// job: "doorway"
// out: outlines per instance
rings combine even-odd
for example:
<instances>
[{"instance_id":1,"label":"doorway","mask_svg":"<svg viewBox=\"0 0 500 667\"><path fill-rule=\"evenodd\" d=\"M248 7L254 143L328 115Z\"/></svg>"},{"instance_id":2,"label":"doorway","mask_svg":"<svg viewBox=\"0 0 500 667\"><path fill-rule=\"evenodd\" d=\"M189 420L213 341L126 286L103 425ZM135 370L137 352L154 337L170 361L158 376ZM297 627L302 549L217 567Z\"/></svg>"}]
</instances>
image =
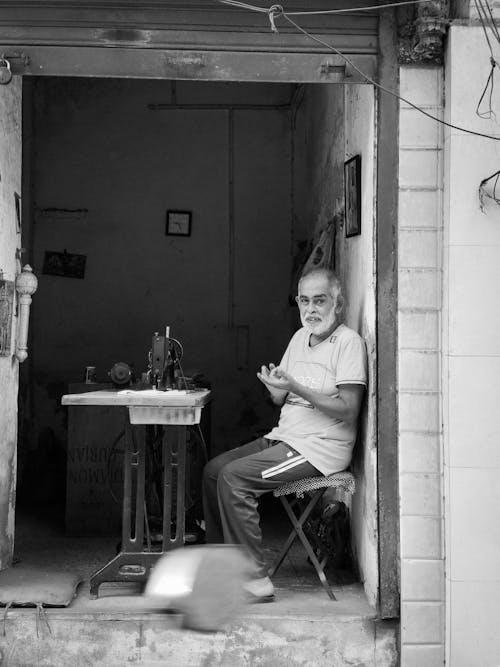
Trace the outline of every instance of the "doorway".
<instances>
[{"instance_id":1,"label":"doorway","mask_svg":"<svg viewBox=\"0 0 500 667\"><path fill-rule=\"evenodd\" d=\"M230 83L58 77L25 78L24 126L30 189L22 198L32 203L23 241L41 283L33 306L30 363L22 368L20 395L27 397L28 413L21 411L18 499L28 505L53 504L63 515L68 496L68 454L66 414L60 405L60 396L82 381L85 366L97 366L97 380L106 383L108 371L117 360L132 364L138 376L144 370L152 333L167 325L185 347L185 374L201 373L214 391L211 441L214 455L269 429L277 415L254 375L260 364L279 359L298 320L292 301L298 272L323 233L330 233L332 260L345 285L348 301L347 323L364 335L369 348L371 381L355 461L358 490L353 503L353 538L359 570L370 602L375 605L378 589L376 484L375 325L375 218L373 210L375 103L372 87L359 85ZM344 228L343 162L355 155L362 155L363 233L347 239ZM46 270L46 252L85 257L83 277L55 275ZM192 225L187 235L168 234L167 211L189 213Z\"/></svg>"}]
</instances>

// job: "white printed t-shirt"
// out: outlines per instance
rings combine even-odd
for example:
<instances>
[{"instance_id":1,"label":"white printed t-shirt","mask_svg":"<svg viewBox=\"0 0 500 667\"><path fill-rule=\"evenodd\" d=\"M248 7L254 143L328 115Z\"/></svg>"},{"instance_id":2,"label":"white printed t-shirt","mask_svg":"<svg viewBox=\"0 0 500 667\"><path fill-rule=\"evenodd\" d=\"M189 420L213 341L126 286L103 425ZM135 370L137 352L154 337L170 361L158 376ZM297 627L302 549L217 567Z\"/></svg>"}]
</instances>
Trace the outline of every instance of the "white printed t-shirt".
<instances>
[{"instance_id":1,"label":"white printed t-shirt","mask_svg":"<svg viewBox=\"0 0 500 667\"><path fill-rule=\"evenodd\" d=\"M313 390L333 397L338 396L338 386L344 384L367 384L367 359L365 342L355 331L342 324L335 329L331 336L313 347L309 346L310 332L303 328L299 329L291 339L281 362L280 366L298 382ZM356 422L349 423L326 415L302 398L293 393L289 393L281 410L279 423L265 438L282 441L288 444L301 454L322 473L326 475L346 469L350 463L356 438L357 426Z\"/></svg>"}]
</instances>

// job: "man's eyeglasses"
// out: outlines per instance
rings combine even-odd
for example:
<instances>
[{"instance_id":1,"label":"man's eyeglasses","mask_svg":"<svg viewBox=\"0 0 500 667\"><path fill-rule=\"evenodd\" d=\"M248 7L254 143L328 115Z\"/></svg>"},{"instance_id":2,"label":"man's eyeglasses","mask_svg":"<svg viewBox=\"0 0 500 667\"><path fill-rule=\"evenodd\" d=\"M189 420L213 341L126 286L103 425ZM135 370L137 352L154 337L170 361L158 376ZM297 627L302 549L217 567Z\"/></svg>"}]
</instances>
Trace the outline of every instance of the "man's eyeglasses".
<instances>
[{"instance_id":1,"label":"man's eyeglasses","mask_svg":"<svg viewBox=\"0 0 500 667\"><path fill-rule=\"evenodd\" d=\"M307 307L312 302L313 305L317 307L321 307L325 305L328 301L329 297L326 295L322 295L314 297L311 299L308 297L299 295L294 298L299 306L300 307Z\"/></svg>"}]
</instances>

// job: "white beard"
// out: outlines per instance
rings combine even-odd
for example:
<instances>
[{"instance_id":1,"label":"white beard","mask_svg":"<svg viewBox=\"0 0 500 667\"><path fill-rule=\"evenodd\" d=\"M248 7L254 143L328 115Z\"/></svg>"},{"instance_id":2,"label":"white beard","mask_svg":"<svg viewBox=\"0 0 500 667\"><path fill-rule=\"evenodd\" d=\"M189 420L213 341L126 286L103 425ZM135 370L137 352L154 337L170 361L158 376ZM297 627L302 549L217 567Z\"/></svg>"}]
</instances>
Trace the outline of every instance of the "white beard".
<instances>
[{"instance_id":1,"label":"white beard","mask_svg":"<svg viewBox=\"0 0 500 667\"><path fill-rule=\"evenodd\" d=\"M334 308L332 308L331 312L321 318L321 320L315 323L311 323L306 321L306 316L301 316L301 322L304 327L308 333L321 337L321 336L330 331L333 331L337 322L337 315Z\"/></svg>"}]
</instances>

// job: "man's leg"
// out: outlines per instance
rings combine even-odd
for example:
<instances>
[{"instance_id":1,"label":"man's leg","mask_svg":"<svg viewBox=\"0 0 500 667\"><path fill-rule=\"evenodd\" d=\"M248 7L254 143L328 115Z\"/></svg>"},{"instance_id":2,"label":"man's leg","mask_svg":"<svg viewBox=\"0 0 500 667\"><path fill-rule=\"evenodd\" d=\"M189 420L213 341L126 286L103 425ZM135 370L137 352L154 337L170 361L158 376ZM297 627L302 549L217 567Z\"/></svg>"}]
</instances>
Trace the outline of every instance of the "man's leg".
<instances>
[{"instance_id":1,"label":"man's leg","mask_svg":"<svg viewBox=\"0 0 500 667\"><path fill-rule=\"evenodd\" d=\"M301 455L285 443L279 442L263 450L226 463L218 475L218 498L225 543L244 545L257 567L256 577L267 577L267 569L262 550L262 535L258 510L258 500L260 496L276 488L285 482L322 474Z\"/></svg>"},{"instance_id":2,"label":"man's leg","mask_svg":"<svg viewBox=\"0 0 500 667\"><path fill-rule=\"evenodd\" d=\"M270 441L263 438L259 438L242 446L223 453L209 461L204 468L203 474L202 487L205 527L206 539L207 543L217 544L224 543L224 538L220 515L217 488L218 479L221 469L229 463L243 457L262 451L270 446Z\"/></svg>"}]
</instances>

